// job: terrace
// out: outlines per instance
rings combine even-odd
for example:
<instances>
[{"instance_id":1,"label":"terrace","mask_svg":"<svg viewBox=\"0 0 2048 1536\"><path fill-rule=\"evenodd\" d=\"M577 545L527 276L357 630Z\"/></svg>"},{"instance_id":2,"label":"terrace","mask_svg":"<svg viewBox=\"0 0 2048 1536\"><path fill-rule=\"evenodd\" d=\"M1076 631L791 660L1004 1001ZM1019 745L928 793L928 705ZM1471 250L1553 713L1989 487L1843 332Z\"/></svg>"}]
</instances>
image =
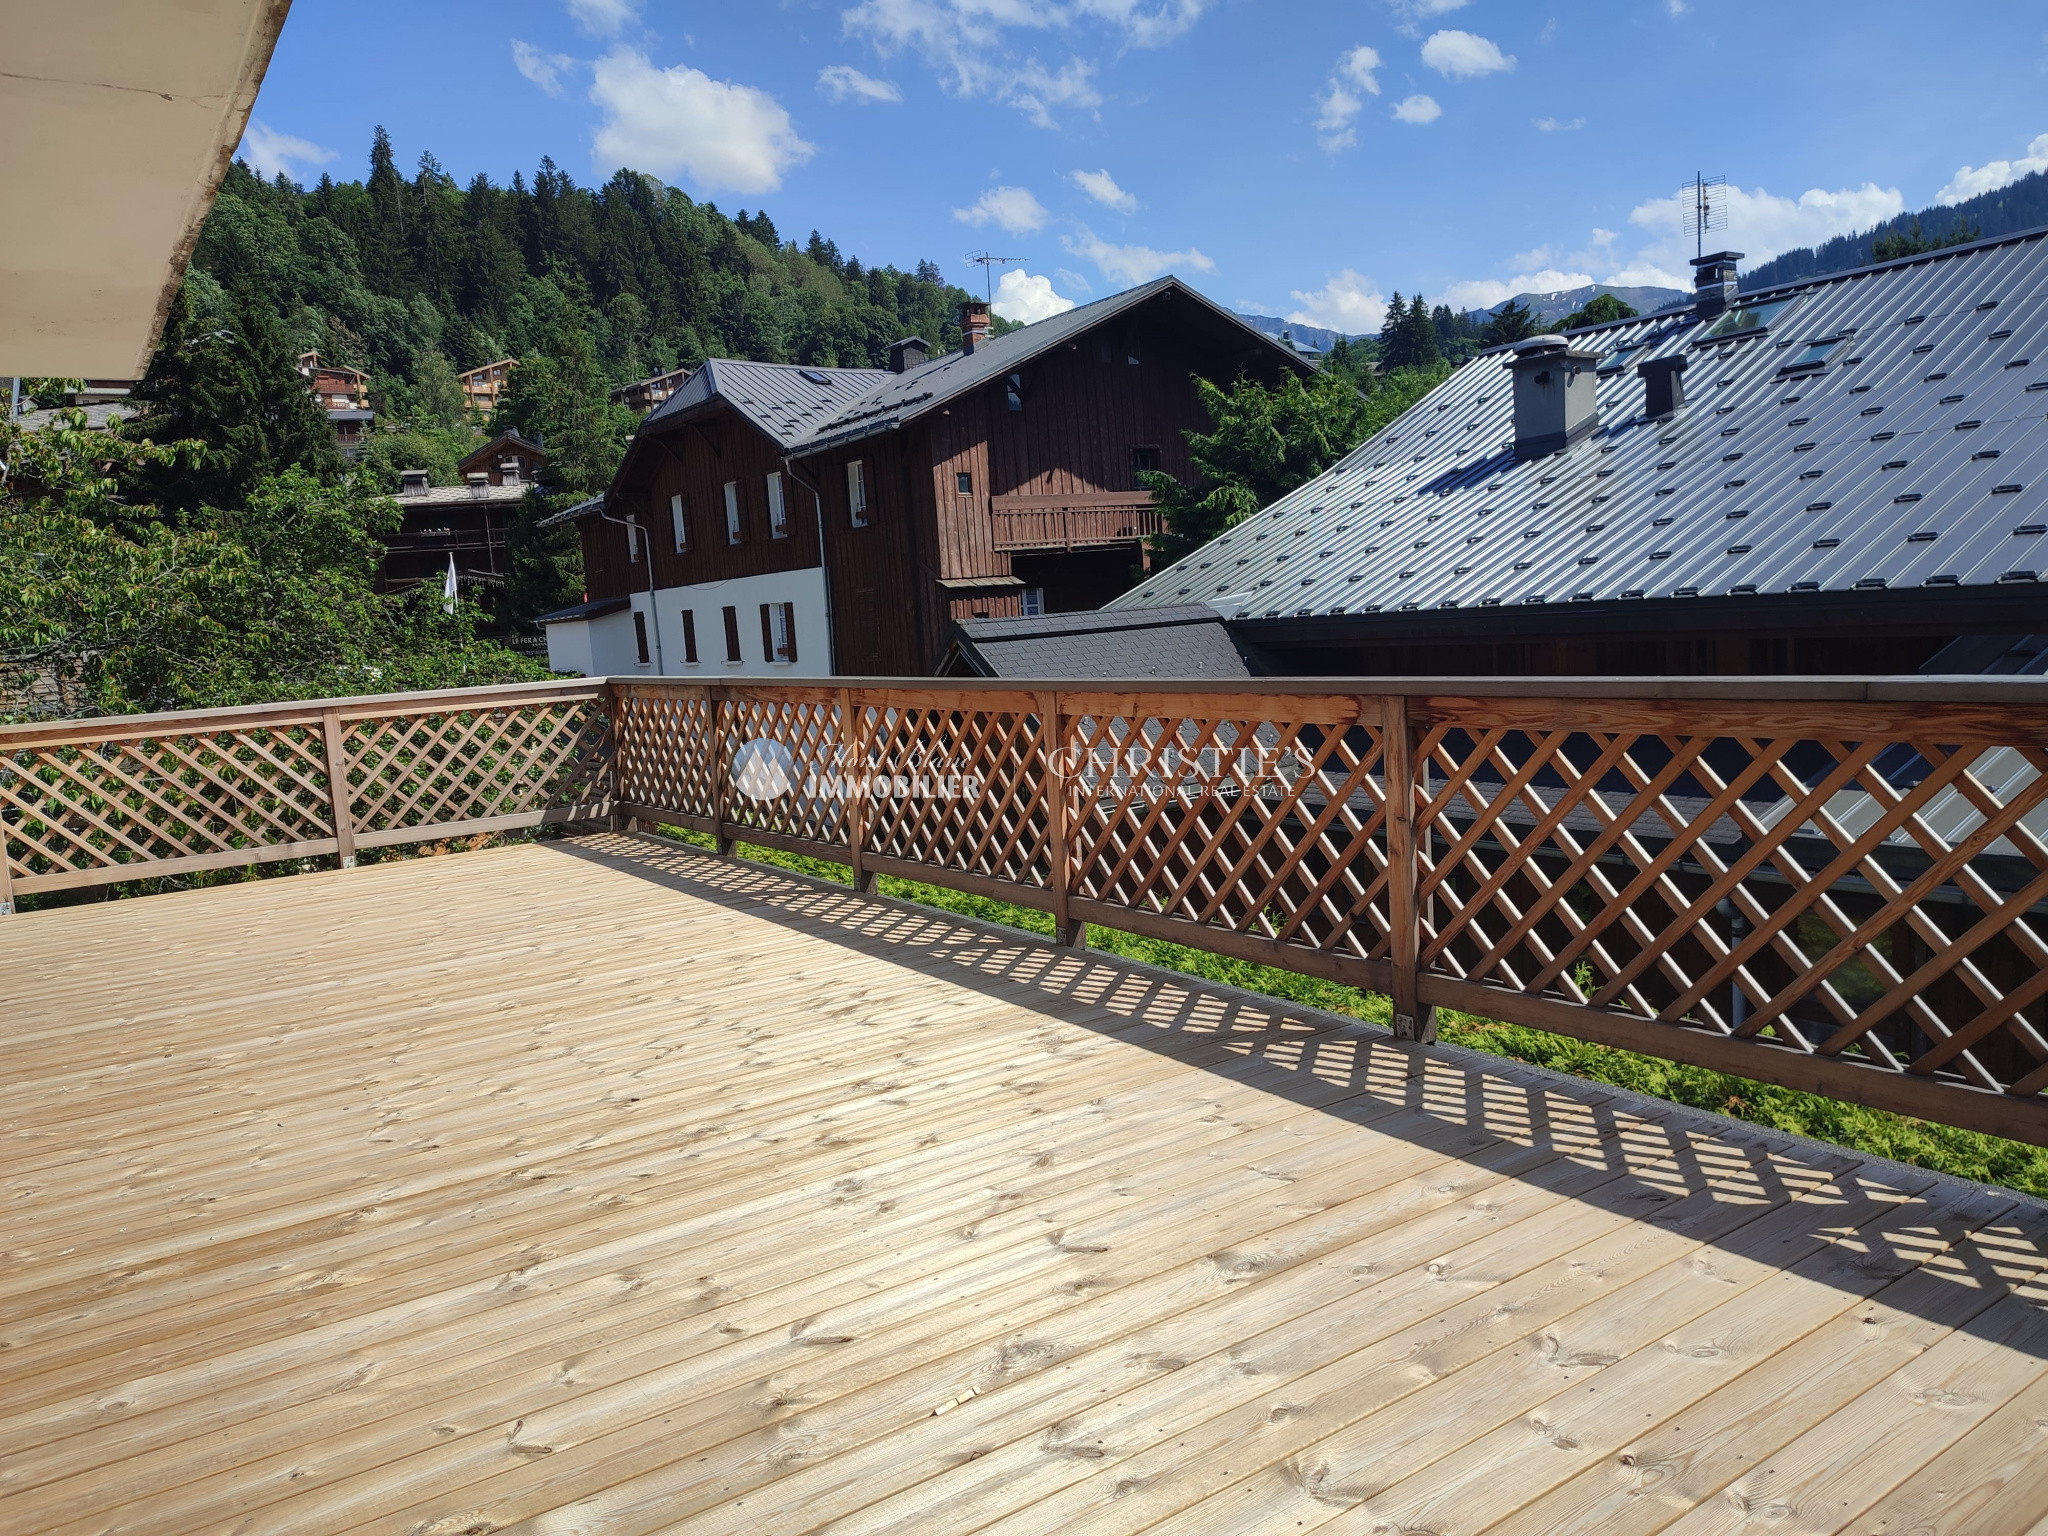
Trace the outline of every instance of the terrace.
<instances>
[{"instance_id":1,"label":"terrace","mask_svg":"<svg viewBox=\"0 0 2048 1536\"><path fill-rule=\"evenodd\" d=\"M605 681L0 728L0 899L261 861L329 865L280 878L0 917L0 1015L9 1021L0 1378L0 1524L10 1531L1378 1531L2025 1530L2048 1513L2048 1213L2033 1202L1431 1043L1431 1008L1451 1005L2039 1142L2043 1123L2044 694L2039 683L1479 684L777 687ZM1108 924L1389 992L1403 1036L1088 951L1083 924ZM901 874L1050 911L1055 943L873 895L874 874ZM850 864L851 890L645 835L659 825ZM436 858L361 862L368 850L552 824L568 836Z\"/></svg>"}]
</instances>

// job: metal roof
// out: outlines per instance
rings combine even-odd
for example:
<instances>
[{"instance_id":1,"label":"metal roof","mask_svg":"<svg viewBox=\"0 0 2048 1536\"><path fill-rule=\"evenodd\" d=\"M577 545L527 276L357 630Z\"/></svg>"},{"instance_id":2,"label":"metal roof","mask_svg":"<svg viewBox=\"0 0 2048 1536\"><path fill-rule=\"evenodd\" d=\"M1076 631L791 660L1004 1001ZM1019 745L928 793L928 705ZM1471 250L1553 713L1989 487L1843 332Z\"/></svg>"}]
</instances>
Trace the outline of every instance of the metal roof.
<instances>
[{"instance_id":1,"label":"metal roof","mask_svg":"<svg viewBox=\"0 0 2048 1536\"><path fill-rule=\"evenodd\" d=\"M2048 229L1741 295L1739 307L1790 300L1764 331L1710 343L1691 309L1572 332L1579 349L1635 354L1597 383L1602 429L1566 452L1518 464L1513 457L1512 385L1498 349L1473 360L1335 467L1113 602L1118 610L1206 602L1237 618L1394 612L1479 606L1980 585L2048 579ZM1684 353L1686 405L1671 420L1648 421L1637 361ZM1837 336L1842 342L1810 373L1785 372L1810 342Z\"/></svg>"},{"instance_id":2,"label":"metal roof","mask_svg":"<svg viewBox=\"0 0 2048 1536\"><path fill-rule=\"evenodd\" d=\"M712 358L643 419L642 430L706 404L715 397L736 410L786 450L812 436L819 427L885 381L897 378L884 370L824 368Z\"/></svg>"}]
</instances>

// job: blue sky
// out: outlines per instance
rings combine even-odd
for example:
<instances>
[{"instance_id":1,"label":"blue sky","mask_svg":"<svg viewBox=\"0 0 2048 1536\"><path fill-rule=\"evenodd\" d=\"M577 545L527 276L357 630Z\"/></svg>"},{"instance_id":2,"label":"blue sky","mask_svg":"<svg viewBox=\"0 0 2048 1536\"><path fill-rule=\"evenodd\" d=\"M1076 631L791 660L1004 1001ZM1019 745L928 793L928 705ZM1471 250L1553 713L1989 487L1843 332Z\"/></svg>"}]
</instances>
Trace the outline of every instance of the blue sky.
<instances>
[{"instance_id":1,"label":"blue sky","mask_svg":"<svg viewBox=\"0 0 2048 1536\"><path fill-rule=\"evenodd\" d=\"M1926 5L1923 0L1349 0L806 0L722 6L679 0L298 0L284 30L242 150L262 170L361 177L374 125L386 125L406 169L427 149L459 180L532 169L544 154L589 183L627 163L732 211L765 207L786 237L817 228L869 263L935 261L956 282L978 279L964 253L982 249L1029 258L1006 273L998 307L1027 320L1171 270L1227 305L1350 330L1374 329L1393 290L1467 306L1586 281L1688 285L1675 188L1697 168L1731 182L1730 244L1752 260L2048 167L2048 10L2037 3Z\"/></svg>"}]
</instances>

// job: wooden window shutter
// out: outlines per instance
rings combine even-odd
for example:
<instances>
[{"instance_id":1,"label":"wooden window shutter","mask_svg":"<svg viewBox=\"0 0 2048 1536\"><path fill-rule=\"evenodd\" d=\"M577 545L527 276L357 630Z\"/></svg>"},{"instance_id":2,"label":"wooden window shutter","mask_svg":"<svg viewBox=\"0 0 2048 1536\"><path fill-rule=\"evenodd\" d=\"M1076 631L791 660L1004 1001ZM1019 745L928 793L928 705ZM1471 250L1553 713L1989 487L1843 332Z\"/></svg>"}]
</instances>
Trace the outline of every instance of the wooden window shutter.
<instances>
[{"instance_id":1,"label":"wooden window shutter","mask_svg":"<svg viewBox=\"0 0 2048 1536\"><path fill-rule=\"evenodd\" d=\"M738 662L743 659L741 651L739 625L736 606L725 606L722 611L726 645L726 658L728 662Z\"/></svg>"},{"instance_id":2,"label":"wooden window shutter","mask_svg":"<svg viewBox=\"0 0 2048 1536\"><path fill-rule=\"evenodd\" d=\"M694 622L694 610L685 608L682 612L682 622L686 661L691 664L698 664L699 658Z\"/></svg>"}]
</instances>

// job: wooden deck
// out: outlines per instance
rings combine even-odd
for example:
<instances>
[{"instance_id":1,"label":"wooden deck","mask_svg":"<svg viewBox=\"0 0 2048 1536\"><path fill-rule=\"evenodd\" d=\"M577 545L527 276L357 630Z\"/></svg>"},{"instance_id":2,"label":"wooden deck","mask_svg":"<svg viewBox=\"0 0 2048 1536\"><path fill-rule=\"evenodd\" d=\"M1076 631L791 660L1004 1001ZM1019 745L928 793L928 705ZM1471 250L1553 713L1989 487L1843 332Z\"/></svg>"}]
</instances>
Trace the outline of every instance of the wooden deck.
<instances>
[{"instance_id":1,"label":"wooden deck","mask_svg":"<svg viewBox=\"0 0 2048 1536\"><path fill-rule=\"evenodd\" d=\"M1369 1031L683 850L595 837L0 919L6 1093L0 1119L0 1528L8 1532L1104 1532L2023 1532L2048 1516L2048 1216L2037 1206L1441 1050L1414 1057Z\"/></svg>"}]
</instances>

